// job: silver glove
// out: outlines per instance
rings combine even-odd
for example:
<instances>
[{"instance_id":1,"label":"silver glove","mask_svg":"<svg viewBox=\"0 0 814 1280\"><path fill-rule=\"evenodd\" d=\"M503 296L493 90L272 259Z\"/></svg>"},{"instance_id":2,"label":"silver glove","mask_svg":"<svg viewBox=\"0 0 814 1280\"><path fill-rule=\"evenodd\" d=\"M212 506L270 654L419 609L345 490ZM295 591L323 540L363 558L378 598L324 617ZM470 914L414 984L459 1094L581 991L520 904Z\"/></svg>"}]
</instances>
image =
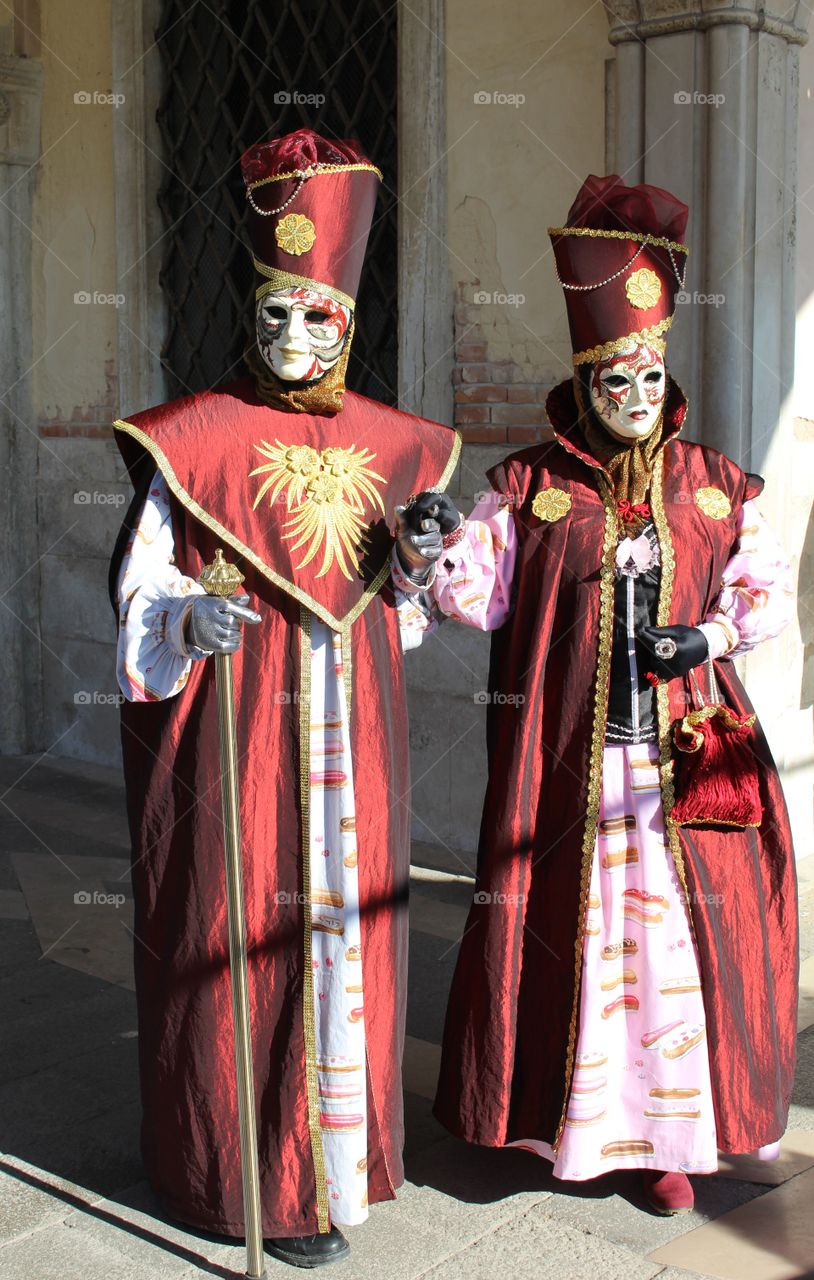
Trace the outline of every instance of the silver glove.
<instances>
[{"instance_id":1,"label":"silver glove","mask_svg":"<svg viewBox=\"0 0 814 1280\"><path fill-rule=\"evenodd\" d=\"M261 622L260 615L247 607L249 595L241 595L228 598L205 595L196 596L186 622L186 635L189 643L197 648L218 653L234 653L240 648L242 641L242 628L244 623L257 624Z\"/></svg>"}]
</instances>

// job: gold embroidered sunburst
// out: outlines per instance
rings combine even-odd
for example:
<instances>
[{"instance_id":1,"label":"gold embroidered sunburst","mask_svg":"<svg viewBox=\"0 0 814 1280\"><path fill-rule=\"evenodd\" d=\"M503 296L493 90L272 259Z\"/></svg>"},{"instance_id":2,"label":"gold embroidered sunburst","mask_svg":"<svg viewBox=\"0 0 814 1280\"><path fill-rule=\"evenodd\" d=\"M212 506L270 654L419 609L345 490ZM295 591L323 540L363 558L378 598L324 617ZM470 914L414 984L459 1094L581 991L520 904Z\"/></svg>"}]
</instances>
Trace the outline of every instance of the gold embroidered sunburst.
<instances>
[{"instance_id":1,"label":"gold embroidered sunburst","mask_svg":"<svg viewBox=\"0 0 814 1280\"><path fill-rule=\"evenodd\" d=\"M699 488L696 492L695 497L696 503L703 513L712 519L719 520L728 516L731 511L731 503L726 494L718 488L710 486Z\"/></svg>"},{"instance_id":2,"label":"gold embroidered sunburst","mask_svg":"<svg viewBox=\"0 0 814 1280\"><path fill-rule=\"evenodd\" d=\"M283 526L290 531L283 535L285 540L295 539L291 552L308 543L305 557L296 568L304 568L324 547L322 563L316 577L323 577L335 562L342 573L350 580L353 576L348 564L358 571L359 558L369 535L370 518L365 520L365 500L384 514L384 505L374 481L384 482L384 478L368 466L376 455L364 449L329 447L319 452L307 445L287 446L277 439L273 446L264 440L254 447L267 461L250 472L250 477L265 475L253 504L254 510L267 494L270 506L280 497L285 499L287 511L293 513Z\"/></svg>"},{"instance_id":3,"label":"gold embroidered sunburst","mask_svg":"<svg viewBox=\"0 0 814 1280\"><path fill-rule=\"evenodd\" d=\"M298 213L290 213L278 221L275 228L275 236L278 246L286 252L298 256L312 248L316 238L316 233L314 224L306 215Z\"/></svg>"},{"instance_id":4,"label":"gold embroidered sunburst","mask_svg":"<svg viewBox=\"0 0 814 1280\"><path fill-rule=\"evenodd\" d=\"M555 487L548 487L539 491L535 496L532 503L532 513L542 520L553 523L565 516L570 509L572 504L571 496L567 492Z\"/></svg>"},{"instance_id":5,"label":"gold embroidered sunburst","mask_svg":"<svg viewBox=\"0 0 814 1280\"><path fill-rule=\"evenodd\" d=\"M630 275L626 281L625 286L626 294L631 305L640 309L648 309L656 305L661 295L662 289L661 283L657 274L649 268L641 268Z\"/></svg>"}]
</instances>

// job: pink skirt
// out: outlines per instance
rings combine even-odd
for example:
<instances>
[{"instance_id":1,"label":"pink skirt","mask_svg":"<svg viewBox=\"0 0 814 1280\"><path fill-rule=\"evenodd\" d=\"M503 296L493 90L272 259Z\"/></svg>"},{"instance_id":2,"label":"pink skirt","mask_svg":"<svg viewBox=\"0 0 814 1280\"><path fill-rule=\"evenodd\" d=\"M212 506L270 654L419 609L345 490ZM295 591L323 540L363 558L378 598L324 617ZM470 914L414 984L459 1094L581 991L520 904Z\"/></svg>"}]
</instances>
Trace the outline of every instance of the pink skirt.
<instances>
[{"instance_id":1,"label":"pink skirt","mask_svg":"<svg viewBox=\"0 0 814 1280\"><path fill-rule=\"evenodd\" d=\"M682 889L665 836L655 743L636 746L605 746L600 817L585 921L578 1034L572 1086L563 1138L556 1156L549 1144L530 1139L511 1143L553 1160L555 1177L580 1182L621 1167L707 1173L717 1169L716 1133L699 966Z\"/></svg>"}]
</instances>

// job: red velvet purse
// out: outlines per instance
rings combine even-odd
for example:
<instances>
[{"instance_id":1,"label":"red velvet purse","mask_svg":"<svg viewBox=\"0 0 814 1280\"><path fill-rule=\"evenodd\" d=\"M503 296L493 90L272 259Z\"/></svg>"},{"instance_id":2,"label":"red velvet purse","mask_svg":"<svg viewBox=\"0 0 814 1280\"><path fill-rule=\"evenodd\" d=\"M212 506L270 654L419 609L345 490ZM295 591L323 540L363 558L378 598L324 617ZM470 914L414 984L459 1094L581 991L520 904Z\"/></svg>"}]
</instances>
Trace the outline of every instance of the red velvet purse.
<instances>
[{"instance_id":1,"label":"red velvet purse","mask_svg":"<svg viewBox=\"0 0 814 1280\"><path fill-rule=\"evenodd\" d=\"M679 826L713 825L744 829L759 826L762 819L757 757L754 748L754 715L740 717L721 701L712 662L708 660L710 700L704 700L694 672L690 672L690 681L699 706L673 724L675 804L670 817Z\"/></svg>"}]
</instances>

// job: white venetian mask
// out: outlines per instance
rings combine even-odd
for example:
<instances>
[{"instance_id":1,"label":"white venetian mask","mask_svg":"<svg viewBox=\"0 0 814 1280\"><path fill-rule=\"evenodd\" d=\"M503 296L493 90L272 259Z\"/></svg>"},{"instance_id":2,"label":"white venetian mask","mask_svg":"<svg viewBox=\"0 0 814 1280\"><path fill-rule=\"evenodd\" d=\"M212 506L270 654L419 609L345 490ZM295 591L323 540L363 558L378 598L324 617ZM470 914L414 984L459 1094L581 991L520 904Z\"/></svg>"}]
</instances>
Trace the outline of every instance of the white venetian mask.
<instances>
[{"instance_id":1,"label":"white venetian mask","mask_svg":"<svg viewBox=\"0 0 814 1280\"><path fill-rule=\"evenodd\" d=\"M590 394L592 406L603 425L615 437L632 441L645 438L654 428L665 399L667 382L663 355L653 347L646 344L639 344L627 351L597 362L592 367L590 377Z\"/></svg>"},{"instance_id":2,"label":"white venetian mask","mask_svg":"<svg viewBox=\"0 0 814 1280\"><path fill-rule=\"evenodd\" d=\"M323 293L305 288L287 288L266 293L256 303L256 328L258 348L262 358L276 376L285 381L300 382L315 382L337 363L344 348L351 322L351 309Z\"/></svg>"}]
</instances>

